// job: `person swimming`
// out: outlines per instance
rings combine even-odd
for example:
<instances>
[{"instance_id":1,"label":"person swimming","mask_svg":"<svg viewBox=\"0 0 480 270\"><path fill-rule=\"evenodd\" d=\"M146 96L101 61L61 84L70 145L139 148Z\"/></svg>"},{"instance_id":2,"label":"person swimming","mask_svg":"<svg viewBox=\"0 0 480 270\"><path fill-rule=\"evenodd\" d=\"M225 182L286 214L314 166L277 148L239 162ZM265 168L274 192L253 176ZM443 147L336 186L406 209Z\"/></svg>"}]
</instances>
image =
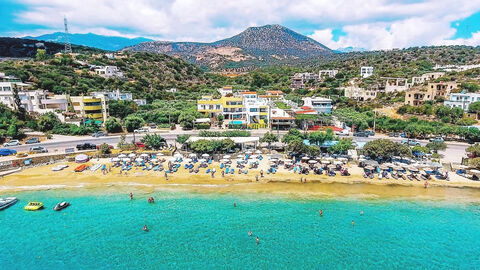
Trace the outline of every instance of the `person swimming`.
<instances>
[{"instance_id":1,"label":"person swimming","mask_svg":"<svg viewBox=\"0 0 480 270\"><path fill-rule=\"evenodd\" d=\"M133 194L134 193L130 192L130 196L129 194L131 201L133 198Z\"/></svg>"},{"instance_id":2,"label":"person swimming","mask_svg":"<svg viewBox=\"0 0 480 270\"><path fill-rule=\"evenodd\" d=\"M251 230L249 230L248 235L250 236L254 235L253 234Z\"/></svg>"},{"instance_id":3,"label":"person swimming","mask_svg":"<svg viewBox=\"0 0 480 270\"><path fill-rule=\"evenodd\" d=\"M360 215L364 216L362 215L364 215L364 211L362 210L360 213Z\"/></svg>"},{"instance_id":4,"label":"person swimming","mask_svg":"<svg viewBox=\"0 0 480 270\"><path fill-rule=\"evenodd\" d=\"M354 220L352 220L351 225L354 226L355 224Z\"/></svg>"},{"instance_id":5,"label":"person swimming","mask_svg":"<svg viewBox=\"0 0 480 270\"><path fill-rule=\"evenodd\" d=\"M323 210L321 210L323 209L319 210L319 214L322 218L323 216Z\"/></svg>"},{"instance_id":6,"label":"person swimming","mask_svg":"<svg viewBox=\"0 0 480 270\"><path fill-rule=\"evenodd\" d=\"M260 244L260 241L258 235L256 238L256 243L259 244Z\"/></svg>"},{"instance_id":7,"label":"person swimming","mask_svg":"<svg viewBox=\"0 0 480 270\"><path fill-rule=\"evenodd\" d=\"M143 230L143 231L147 232L148 230L148 229L147 225L144 225Z\"/></svg>"},{"instance_id":8,"label":"person swimming","mask_svg":"<svg viewBox=\"0 0 480 270\"><path fill-rule=\"evenodd\" d=\"M237 206L236 202L234 202L233 205L235 208Z\"/></svg>"}]
</instances>

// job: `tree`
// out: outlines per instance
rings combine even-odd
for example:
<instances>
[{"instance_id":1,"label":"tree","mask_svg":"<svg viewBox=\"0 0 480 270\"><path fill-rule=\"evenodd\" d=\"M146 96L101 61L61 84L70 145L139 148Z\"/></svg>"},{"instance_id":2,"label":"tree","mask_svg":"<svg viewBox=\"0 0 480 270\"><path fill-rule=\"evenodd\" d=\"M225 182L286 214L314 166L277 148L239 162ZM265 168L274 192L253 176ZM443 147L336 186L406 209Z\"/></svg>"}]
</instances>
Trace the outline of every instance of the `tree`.
<instances>
[{"instance_id":1,"label":"tree","mask_svg":"<svg viewBox=\"0 0 480 270\"><path fill-rule=\"evenodd\" d=\"M100 154L103 155L107 155L111 153L111 150L109 145L105 143L104 143L100 145L99 150Z\"/></svg>"},{"instance_id":2,"label":"tree","mask_svg":"<svg viewBox=\"0 0 480 270\"><path fill-rule=\"evenodd\" d=\"M184 144L190 137L190 135L188 134L180 134L182 135L178 135L176 139L177 142L181 144Z\"/></svg>"},{"instance_id":3,"label":"tree","mask_svg":"<svg viewBox=\"0 0 480 270\"><path fill-rule=\"evenodd\" d=\"M277 135L276 135L272 133L268 132L264 134L264 135L260 140L261 143L267 143L268 145L269 150L270 148L272 143L277 142L278 142L279 139Z\"/></svg>"},{"instance_id":4,"label":"tree","mask_svg":"<svg viewBox=\"0 0 480 270\"><path fill-rule=\"evenodd\" d=\"M343 139L343 138L339 140L338 143L328 148L328 151L331 153L344 154L348 152L348 150L354 149L355 148L353 144L353 142L351 138L347 138Z\"/></svg>"},{"instance_id":5,"label":"tree","mask_svg":"<svg viewBox=\"0 0 480 270\"><path fill-rule=\"evenodd\" d=\"M218 124L218 126L222 126L223 124L224 118L223 114L219 114L217 118Z\"/></svg>"},{"instance_id":6,"label":"tree","mask_svg":"<svg viewBox=\"0 0 480 270\"><path fill-rule=\"evenodd\" d=\"M19 131L17 121L15 120L16 121L12 121L12 122L8 127L6 134L6 136L16 139L20 139L20 138L24 137L24 135L23 133Z\"/></svg>"},{"instance_id":7,"label":"tree","mask_svg":"<svg viewBox=\"0 0 480 270\"><path fill-rule=\"evenodd\" d=\"M425 145L430 151L434 151L436 154L438 151L445 150L447 147L446 143L442 142L434 141L435 142L431 142Z\"/></svg>"},{"instance_id":8,"label":"tree","mask_svg":"<svg viewBox=\"0 0 480 270\"><path fill-rule=\"evenodd\" d=\"M411 157L412 155L411 149L407 146L399 143L394 142L388 139L378 139L369 142L364 146L363 151L365 155L370 157L373 159L389 160L393 156Z\"/></svg>"},{"instance_id":9,"label":"tree","mask_svg":"<svg viewBox=\"0 0 480 270\"><path fill-rule=\"evenodd\" d=\"M480 113L480 101L476 101L478 102L474 102L470 104L468 108L469 112L476 113Z\"/></svg>"},{"instance_id":10,"label":"tree","mask_svg":"<svg viewBox=\"0 0 480 270\"><path fill-rule=\"evenodd\" d=\"M287 134L285 134L282 138L282 142L287 143L287 145L290 141L298 139L303 139L303 135L298 129L292 128L294 129L290 129Z\"/></svg>"},{"instance_id":11,"label":"tree","mask_svg":"<svg viewBox=\"0 0 480 270\"><path fill-rule=\"evenodd\" d=\"M37 61L44 61L47 57L46 50L44 49L37 49L36 55L35 58Z\"/></svg>"},{"instance_id":12,"label":"tree","mask_svg":"<svg viewBox=\"0 0 480 270\"><path fill-rule=\"evenodd\" d=\"M48 112L40 116L38 120L38 126L40 130L44 132L52 130L55 126L60 125L61 123L57 116L52 112Z\"/></svg>"},{"instance_id":13,"label":"tree","mask_svg":"<svg viewBox=\"0 0 480 270\"><path fill-rule=\"evenodd\" d=\"M192 111L185 111L181 112L178 118L178 121L183 128L185 128L189 129L193 128L194 122L196 119L196 112Z\"/></svg>"},{"instance_id":14,"label":"tree","mask_svg":"<svg viewBox=\"0 0 480 270\"><path fill-rule=\"evenodd\" d=\"M234 141L228 138L226 139L224 139L220 142L222 143L221 150L225 152L226 151L228 151L234 147L235 145Z\"/></svg>"},{"instance_id":15,"label":"tree","mask_svg":"<svg viewBox=\"0 0 480 270\"><path fill-rule=\"evenodd\" d=\"M119 101L115 101L113 100L108 103L109 111L110 116L115 117L122 119L123 119L129 115L135 113L138 109L138 105L133 101L125 101L123 100Z\"/></svg>"},{"instance_id":16,"label":"tree","mask_svg":"<svg viewBox=\"0 0 480 270\"><path fill-rule=\"evenodd\" d=\"M298 137L292 139L287 143L286 150L295 154L299 154L307 152L306 151L306 145L304 144L302 139Z\"/></svg>"},{"instance_id":17,"label":"tree","mask_svg":"<svg viewBox=\"0 0 480 270\"><path fill-rule=\"evenodd\" d=\"M15 85L12 90L13 98L14 98L15 108L17 111L18 115L21 120L25 120L26 118L26 111L24 107L22 106L21 105L21 100L19 96L18 89Z\"/></svg>"},{"instance_id":18,"label":"tree","mask_svg":"<svg viewBox=\"0 0 480 270\"><path fill-rule=\"evenodd\" d=\"M476 143L477 144L472 145L467 148L466 147L466 152L468 152L472 154L474 158L476 157L480 157L480 144Z\"/></svg>"},{"instance_id":19,"label":"tree","mask_svg":"<svg viewBox=\"0 0 480 270\"><path fill-rule=\"evenodd\" d=\"M128 132L133 132L134 130L139 128L143 126L144 124L144 120L141 118L137 116L131 115L130 115L124 119L125 126Z\"/></svg>"},{"instance_id":20,"label":"tree","mask_svg":"<svg viewBox=\"0 0 480 270\"><path fill-rule=\"evenodd\" d=\"M105 123L105 129L110 133L116 133L123 132L123 130L122 126L120 122L117 118L109 117Z\"/></svg>"},{"instance_id":21,"label":"tree","mask_svg":"<svg viewBox=\"0 0 480 270\"><path fill-rule=\"evenodd\" d=\"M157 150L168 145L165 139L159 135L157 134L146 134L141 140L141 142L145 144L146 148L150 149Z\"/></svg>"}]
</instances>

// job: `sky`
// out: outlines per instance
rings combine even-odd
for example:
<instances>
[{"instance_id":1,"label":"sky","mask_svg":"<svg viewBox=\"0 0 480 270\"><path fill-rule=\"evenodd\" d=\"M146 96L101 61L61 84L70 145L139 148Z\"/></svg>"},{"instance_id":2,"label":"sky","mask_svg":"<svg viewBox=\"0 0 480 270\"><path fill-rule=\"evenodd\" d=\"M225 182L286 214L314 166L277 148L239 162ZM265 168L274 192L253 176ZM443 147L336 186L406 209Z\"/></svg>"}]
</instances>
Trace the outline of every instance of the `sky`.
<instances>
[{"instance_id":1,"label":"sky","mask_svg":"<svg viewBox=\"0 0 480 270\"><path fill-rule=\"evenodd\" d=\"M229 37L239 33L248 27L270 24L279 24L310 37L332 49L350 48L370 50L377 50L432 45L480 45L480 0L405 0L401 1L387 0L201 0L0 0L0 36L11 36L20 37L28 35L35 36L48 33L63 31L63 17L67 16L70 33L93 33L103 35L131 37L145 37L157 40L210 42Z\"/></svg>"}]
</instances>

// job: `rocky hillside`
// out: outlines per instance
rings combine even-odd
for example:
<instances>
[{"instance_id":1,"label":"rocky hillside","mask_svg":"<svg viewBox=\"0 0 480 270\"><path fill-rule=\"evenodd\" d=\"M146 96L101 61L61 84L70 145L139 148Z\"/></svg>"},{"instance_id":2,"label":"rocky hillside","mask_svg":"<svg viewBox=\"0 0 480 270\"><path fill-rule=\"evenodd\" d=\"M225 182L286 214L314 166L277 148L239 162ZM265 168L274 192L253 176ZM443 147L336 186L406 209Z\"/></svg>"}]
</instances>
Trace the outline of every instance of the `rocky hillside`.
<instances>
[{"instance_id":1,"label":"rocky hillside","mask_svg":"<svg viewBox=\"0 0 480 270\"><path fill-rule=\"evenodd\" d=\"M60 52L64 50L64 45L59 43L38 41L37 40L14 38L0 37L0 57L24 58L33 57L36 55L37 49L45 49L48 54L54 54ZM99 51L101 50L85 47L73 45L72 44L72 48L77 52L88 51Z\"/></svg>"},{"instance_id":2,"label":"rocky hillside","mask_svg":"<svg viewBox=\"0 0 480 270\"><path fill-rule=\"evenodd\" d=\"M133 46L124 49L128 51L143 51L161 53L177 56L199 65L213 69L220 69L231 66L266 65L277 63L284 63L296 59L307 59L316 58L333 53L330 49L308 37L302 35L280 25L267 25L260 27L251 27L239 34L230 38L210 43L176 42L166 42L162 41L152 42L146 42Z\"/></svg>"}]
</instances>

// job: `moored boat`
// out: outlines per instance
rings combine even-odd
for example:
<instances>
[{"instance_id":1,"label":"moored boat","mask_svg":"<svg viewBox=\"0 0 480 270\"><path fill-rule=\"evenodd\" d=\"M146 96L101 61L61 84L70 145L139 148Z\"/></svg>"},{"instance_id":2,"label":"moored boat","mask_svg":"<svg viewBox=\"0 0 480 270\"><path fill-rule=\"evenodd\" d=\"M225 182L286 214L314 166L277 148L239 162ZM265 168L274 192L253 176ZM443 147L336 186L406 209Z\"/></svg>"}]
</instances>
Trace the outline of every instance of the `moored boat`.
<instances>
[{"instance_id":1,"label":"moored boat","mask_svg":"<svg viewBox=\"0 0 480 270\"><path fill-rule=\"evenodd\" d=\"M24 210L32 211L36 211L42 209L44 206L42 202L29 202L24 208Z\"/></svg>"},{"instance_id":2,"label":"moored boat","mask_svg":"<svg viewBox=\"0 0 480 270\"><path fill-rule=\"evenodd\" d=\"M18 200L16 197L9 197L7 198L0 198L0 210L3 210L15 204Z\"/></svg>"},{"instance_id":3,"label":"moored boat","mask_svg":"<svg viewBox=\"0 0 480 270\"><path fill-rule=\"evenodd\" d=\"M57 203L53 209L56 211L58 211L62 210L66 208L70 205L68 202L62 201L64 202Z\"/></svg>"}]
</instances>

